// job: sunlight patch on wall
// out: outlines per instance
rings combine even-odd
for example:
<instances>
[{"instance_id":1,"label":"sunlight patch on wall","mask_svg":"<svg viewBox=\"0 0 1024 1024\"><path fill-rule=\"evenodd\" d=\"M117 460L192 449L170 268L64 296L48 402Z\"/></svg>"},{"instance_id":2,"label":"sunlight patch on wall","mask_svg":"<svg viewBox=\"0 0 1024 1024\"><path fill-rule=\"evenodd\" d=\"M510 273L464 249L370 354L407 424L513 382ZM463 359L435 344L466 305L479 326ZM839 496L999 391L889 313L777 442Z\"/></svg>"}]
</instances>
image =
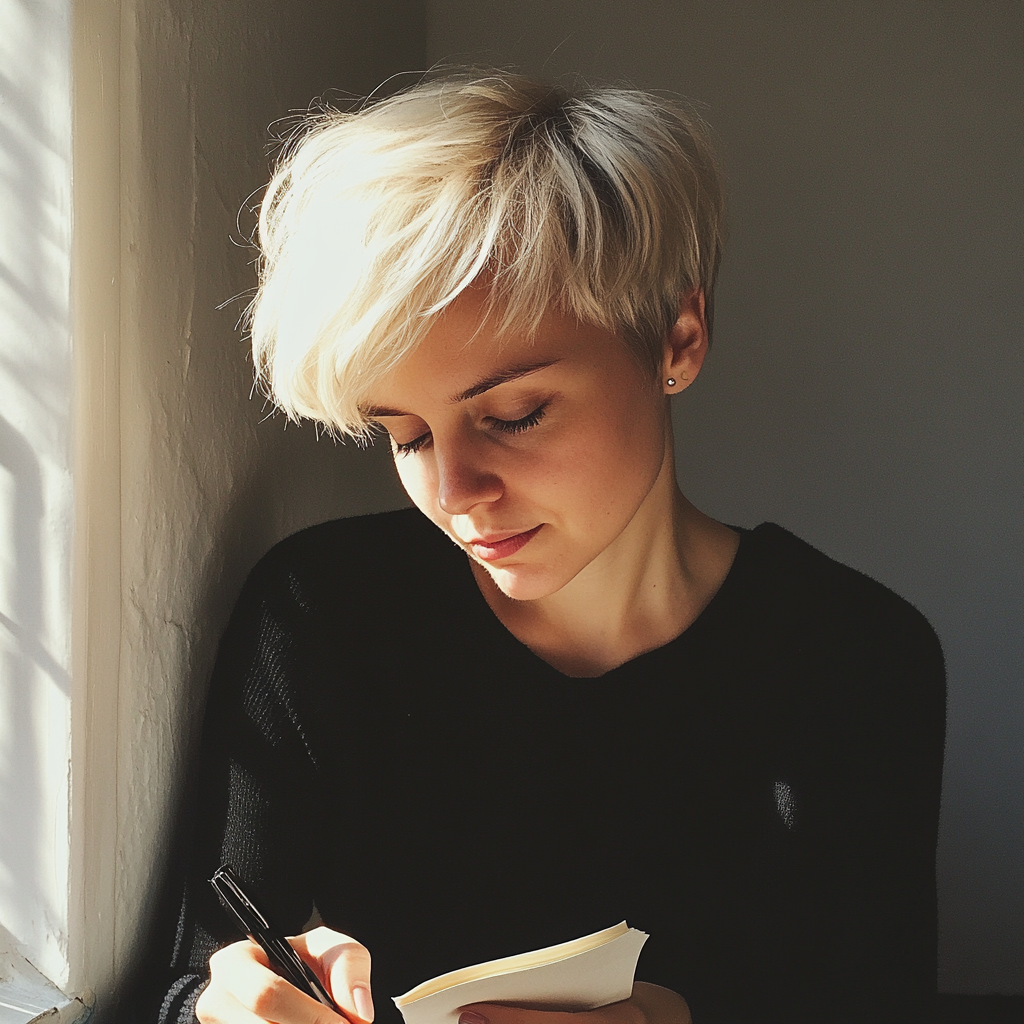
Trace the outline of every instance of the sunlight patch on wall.
<instances>
[{"instance_id":1,"label":"sunlight patch on wall","mask_svg":"<svg viewBox=\"0 0 1024 1024\"><path fill-rule=\"evenodd\" d=\"M71 352L69 322L70 254L70 0L0 0L0 821L0 919L33 964L59 986L67 980L70 715L69 696L70 632L70 568L72 525L71 456Z\"/></svg>"}]
</instances>

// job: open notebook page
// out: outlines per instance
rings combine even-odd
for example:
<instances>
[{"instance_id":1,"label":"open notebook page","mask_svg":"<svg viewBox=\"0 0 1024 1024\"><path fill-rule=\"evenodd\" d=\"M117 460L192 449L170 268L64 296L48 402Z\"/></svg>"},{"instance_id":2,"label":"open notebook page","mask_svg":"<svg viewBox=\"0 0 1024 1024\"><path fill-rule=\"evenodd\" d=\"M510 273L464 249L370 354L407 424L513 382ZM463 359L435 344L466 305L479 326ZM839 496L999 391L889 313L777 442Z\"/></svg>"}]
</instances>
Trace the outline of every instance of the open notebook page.
<instances>
[{"instance_id":1,"label":"open notebook page","mask_svg":"<svg viewBox=\"0 0 1024 1024\"><path fill-rule=\"evenodd\" d=\"M393 1000L408 1024L457 1024L459 1007L478 1002L501 1002L524 1006L578 1010L595 1008L628 998L631 993L637 960L648 935L623 923L614 927L558 945L457 970L425 982Z\"/></svg>"}]
</instances>

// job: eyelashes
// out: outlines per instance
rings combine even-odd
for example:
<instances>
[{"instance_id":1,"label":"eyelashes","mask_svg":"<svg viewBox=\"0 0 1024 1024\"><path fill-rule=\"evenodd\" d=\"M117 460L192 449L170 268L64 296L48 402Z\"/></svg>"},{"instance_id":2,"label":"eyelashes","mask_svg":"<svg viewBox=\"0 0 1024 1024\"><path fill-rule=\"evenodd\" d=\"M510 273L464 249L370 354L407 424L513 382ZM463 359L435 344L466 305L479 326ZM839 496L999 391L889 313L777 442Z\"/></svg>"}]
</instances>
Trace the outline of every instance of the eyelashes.
<instances>
[{"instance_id":1,"label":"eyelashes","mask_svg":"<svg viewBox=\"0 0 1024 1024\"><path fill-rule=\"evenodd\" d=\"M393 441L394 450L396 455L405 455L414 453L419 451L430 437L429 433L425 433L409 442L404 443L400 443Z\"/></svg>"},{"instance_id":2,"label":"eyelashes","mask_svg":"<svg viewBox=\"0 0 1024 1024\"><path fill-rule=\"evenodd\" d=\"M499 431L510 434L517 434L530 429L538 424L545 414L547 406L546 403L520 419L510 421L491 418L490 422Z\"/></svg>"},{"instance_id":3,"label":"eyelashes","mask_svg":"<svg viewBox=\"0 0 1024 1024\"><path fill-rule=\"evenodd\" d=\"M545 415L547 407L547 402L523 417L515 420L503 420L488 416L486 420L492 428L502 433L512 435L522 433L535 427ZM427 432L412 440L404 443L393 442L396 455L405 455L417 453L427 444L431 435Z\"/></svg>"}]
</instances>

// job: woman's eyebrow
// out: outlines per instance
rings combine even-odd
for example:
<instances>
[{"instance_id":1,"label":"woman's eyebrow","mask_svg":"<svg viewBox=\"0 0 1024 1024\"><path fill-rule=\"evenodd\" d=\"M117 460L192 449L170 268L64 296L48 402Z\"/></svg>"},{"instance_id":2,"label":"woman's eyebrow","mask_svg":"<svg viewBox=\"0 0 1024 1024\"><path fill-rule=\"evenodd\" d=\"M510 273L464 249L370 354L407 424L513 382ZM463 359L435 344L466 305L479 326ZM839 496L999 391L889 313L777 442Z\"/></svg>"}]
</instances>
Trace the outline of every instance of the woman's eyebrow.
<instances>
[{"instance_id":1,"label":"woman's eyebrow","mask_svg":"<svg viewBox=\"0 0 1024 1024\"><path fill-rule=\"evenodd\" d=\"M360 412L365 418L373 420L385 417L401 417L411 415L411 414L398 410L385 407L371 406L360 406Z\"/></svg>"},{"instance_id":2,"label":"woman's eyebrow","mask_svg":"<svg viewBox=\"0 0 1024 1024\"><path fill-rule=\"evenodd\" d=\"M551 366L560 361L559 359L547 360L516 364L491 374L464 390L452 396L448 400L449 404L456 404L477 397L495 387Z\"/></svg>"},{"instance_id":3,"label":"woman's eyebrow","mask_svg":"<svg viewBox=\"0 0 1024 1024\"><path fill-rule=\"evenodd\" d=\"M450 397L447 403L456 404L477 397L497 386L520 378L556 364L560 359L547 360L516 364L491 374L464 390ZM412 414L388 407L366 406L361 408L362 414L370 419L385 417L400 417Z\"/></svg>"}]
</instances>

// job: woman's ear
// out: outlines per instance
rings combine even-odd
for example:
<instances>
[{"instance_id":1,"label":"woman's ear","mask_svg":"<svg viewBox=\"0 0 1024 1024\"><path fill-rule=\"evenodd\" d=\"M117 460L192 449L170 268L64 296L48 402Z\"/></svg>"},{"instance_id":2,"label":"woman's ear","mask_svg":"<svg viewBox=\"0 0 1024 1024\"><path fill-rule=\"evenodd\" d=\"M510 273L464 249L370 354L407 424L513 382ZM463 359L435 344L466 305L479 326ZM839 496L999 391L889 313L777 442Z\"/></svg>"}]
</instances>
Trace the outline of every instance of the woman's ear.
<instances>
[{"instance_id":1,"label":"woman's ear","mask_svg":"<svg viewBox=\"0 0 1024 1024\"><path fill-rule=\"evenodd\" d=\"M705 297L702 289L695 288L682 296L680 303L680 315L665 340L662 371L662 386L666 394L674 394L689 386L699 373L708 349L709 340L705 310Z\"/></svg>"}]
</instances>

